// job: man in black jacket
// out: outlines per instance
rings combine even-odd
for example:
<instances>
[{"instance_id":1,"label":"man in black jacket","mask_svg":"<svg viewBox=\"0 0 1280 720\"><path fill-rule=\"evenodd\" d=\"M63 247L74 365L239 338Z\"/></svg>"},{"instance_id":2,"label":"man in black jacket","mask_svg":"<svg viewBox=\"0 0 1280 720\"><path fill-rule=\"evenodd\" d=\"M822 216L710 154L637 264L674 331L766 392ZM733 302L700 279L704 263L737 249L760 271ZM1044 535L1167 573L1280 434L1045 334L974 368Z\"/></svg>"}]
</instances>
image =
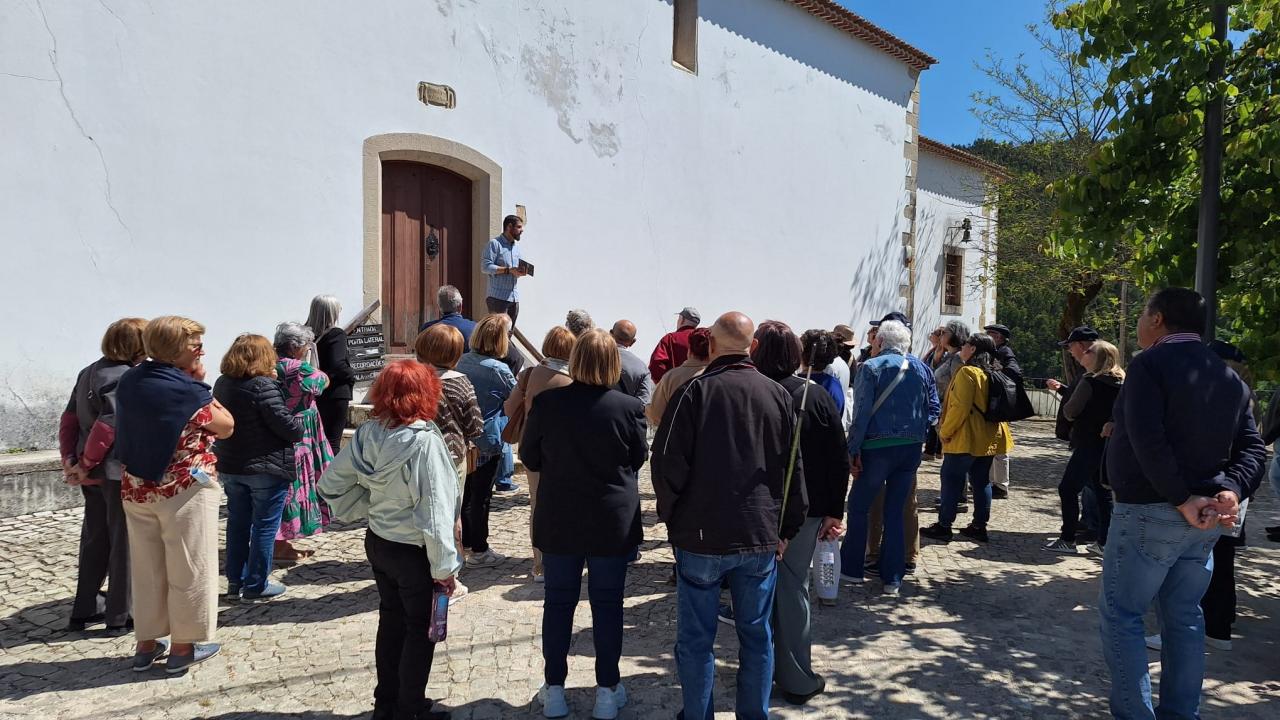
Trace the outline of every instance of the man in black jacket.
<instances>
[{"instance_id":1,"label":"man in black jacket","mask_svg":"<svg viewBox=\"0 0 1280 720\"><path fill-rule=\"evenodd\" d=\"M670 401L654 440L651 467L660 518L667 524L670 540L676 550L678 595L677 667L683 690L684 718L701 720L711 714L714 671L713 651L721 582L727 578L732 596L740 647L735 711L740 718L767 719L773 667L772 635L770 617L777 574L776 558L804 524L807 505L799 457L788 485L787 478L795 412L790 392L760 373L747 356L754 332L752 320L734 311L720 317L711 329L710 363L703 374L684 385Z\"/></svg>"},{"instance_id":2,"label":"man in black jacket","mask_svg":"<svg viewBox=\"0 0 1280 720\"><path fill-rule=\"evenodd\" d=\"M1111 711L1117 718L1197 717L1204 670L1205 623L1200 603L1212 575L1212 549L1220 534L1219 523L1234 524L1241 501L1248 498L1260 484L1266 452L1250 409L1251 391L1238 375L1200 341L1206 324L1205 299L1187 288L1169 288L1153 295L1138 323L1138 343L1145 350L1132 361L1114 409L1114 427L1106 458L1107 475L1115 495L1115 506L1105 552L1100 609L1104 654L1112 676ZM1156 599L1162 630L1162 673L1159 711L1153 710L1142 617Z\"/></svg>"}]
</instances>

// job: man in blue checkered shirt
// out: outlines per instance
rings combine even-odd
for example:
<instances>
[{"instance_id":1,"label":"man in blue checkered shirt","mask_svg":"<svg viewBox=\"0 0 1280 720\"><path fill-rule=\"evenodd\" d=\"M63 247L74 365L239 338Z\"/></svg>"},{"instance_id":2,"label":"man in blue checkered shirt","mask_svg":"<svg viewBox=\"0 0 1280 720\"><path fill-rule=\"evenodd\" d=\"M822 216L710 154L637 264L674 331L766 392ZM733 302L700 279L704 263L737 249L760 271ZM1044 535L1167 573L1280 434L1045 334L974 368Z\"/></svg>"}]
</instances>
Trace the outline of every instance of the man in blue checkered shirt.
<instances>
[{"instance_id":1,"label":"man in blue checkered shirt","mask_svg":"<svg viewBox=\"0 0 1280 720\"><path fill-rule=\"evenodd\" d=\"M513 329L519 312L519 295L517 287L517 280L528 273L520 268L521 258L518 242L523 231L523 222L517 215L509 215L504 218L502 234L490 240L482 256L482 272L489 277L486 299L486 305L489 313L506 313L511 317Z\"/></svg>"}]
</instances>

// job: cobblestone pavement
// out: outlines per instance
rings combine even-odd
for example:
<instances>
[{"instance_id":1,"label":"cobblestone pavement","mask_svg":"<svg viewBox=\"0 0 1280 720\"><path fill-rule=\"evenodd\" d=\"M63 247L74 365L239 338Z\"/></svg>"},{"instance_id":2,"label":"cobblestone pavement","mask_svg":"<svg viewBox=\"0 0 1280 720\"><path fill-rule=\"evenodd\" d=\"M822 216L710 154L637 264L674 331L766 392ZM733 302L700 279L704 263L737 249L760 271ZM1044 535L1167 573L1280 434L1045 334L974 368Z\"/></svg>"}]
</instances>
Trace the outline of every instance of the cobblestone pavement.
<instances>
[{"instance_id":1,"label":"cobblestone pavement","mask_svg":"<svg viewBox=\"0 0 1280 720\"><path fill-rule=\"evenodd\" d=\"M777 718L1068 718L1105 716L1108 679L1099 652L1095 604L1100 564L1089 556L1068 557L1041 550L1058 525L1056 486L1066 455L1044 423L1022 423L1013 467L1014 494L995 506L989 547L961 540L946 546L926 544L916 573L897 600L882 599L877 584L842 591L838 606L814 608L815 664L828 681L829 693L798 709L775 700ZM308 542L316 558L278 575L290 588L286 597L265 605L223 607L219 620L223 653L183 678L127 670L132 638L64 632L73 586L79 511L64 511L0 520L0 718L215 718L225 720L365 717L371 708L373 643L377 596L361 549L362 528L339 528ZM472 594L452 609L449 640L439 648L428 691L464 719L541 717L533 696L541 680L540 587L529 582L528 499L523 490L499 496L494 509L495 547L512 558L497 568L463 572ZM1280 547L1262 538L1261 526L1280 523L1277 502L1267 489L1252 511L1253 543L1239 558L1240 610L1235 651L1209 653L1205 717L1274 718L1280 715L1280 623ZM672 654L675 621L674 588L665 583L672 557L661 526L654 526L654 502L645 482L646 540L643 559L629 574L622 675L631 699L623 718L673 718L680 701ZM569 681L573 717L588 718L593 697L590 619L585 599L577 612ZM717 666L717 718L730 717L737 642L731 631L721 628ZM921 507L931 507L938 488L937 463L925 463L920 478Z\"/></svg>"}]
</instances>

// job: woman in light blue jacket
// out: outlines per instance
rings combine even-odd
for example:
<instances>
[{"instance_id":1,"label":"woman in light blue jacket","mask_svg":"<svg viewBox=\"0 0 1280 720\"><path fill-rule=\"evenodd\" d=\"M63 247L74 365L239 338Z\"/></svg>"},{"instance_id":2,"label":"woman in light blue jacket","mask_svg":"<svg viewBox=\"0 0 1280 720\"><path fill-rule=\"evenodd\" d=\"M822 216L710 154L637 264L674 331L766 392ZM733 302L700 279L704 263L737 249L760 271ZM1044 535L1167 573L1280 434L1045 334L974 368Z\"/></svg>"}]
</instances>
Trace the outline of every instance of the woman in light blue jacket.
<instances>
[{"instance_id":1,"label":"woman in light blue jacket","mask_svg":"<svg viewBox=\"0 0 1280 720\"><path fill-rule=\"evenodd\" d=\"M505 314L490 314L478 323L470 339L471 351L463 355L456 368L472 383L484 422L484 434L475 441L480 453L478 465L465 479L462 504L462 544L469 553L466 562L469 567L486 567L495 565L506 559L491 549L488 542L490 507L495 479L503 459L504 447L501 435L507 419L502 412L503 405L517 384L514 376L503 360L509 351L510 318Z\"/></svg>"},{"instance_id":2,"label":"woman in light blue jacket","mask_svg":"<svg viewBox=\"0 0 1280 720\"><path fill-rule=\"evenodd\" d=\"M337 518L346 521L368 518L365 546L380 597L375 653L377 682L374 692L374 718L419 718L446 717L431 710L424 698L435 647L427 638L435 588L452 594L460 566L453 531L460 504L456 472L443 436L434 423L441 390L439 379L430 368L408 359L388 365L379 375L369 394L373 420L360 426L351 442L339 453L320 479L319 490Z\"/></svg>"}]
</instances>

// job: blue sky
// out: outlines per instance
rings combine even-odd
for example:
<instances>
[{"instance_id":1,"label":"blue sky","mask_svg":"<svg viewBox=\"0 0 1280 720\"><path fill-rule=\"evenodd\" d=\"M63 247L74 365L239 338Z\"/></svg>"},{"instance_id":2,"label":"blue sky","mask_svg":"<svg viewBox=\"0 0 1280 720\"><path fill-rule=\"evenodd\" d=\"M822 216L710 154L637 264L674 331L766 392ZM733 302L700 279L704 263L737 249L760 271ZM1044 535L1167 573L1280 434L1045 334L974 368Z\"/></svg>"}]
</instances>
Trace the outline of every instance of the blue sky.
<instances>
[{"instance_id":1,"label":"blue sky","mask_svg":"<svg viewBox=\"0 0 1280 720\"><path fill-rule=\"evenodd\" d=\"M939 62L923 73L921 84L921 132L930 138L952 144L966 144L981 136L983 128L970 111L972 104L970 96L975 89L994 90L973 64L983 59L989 47L1012 62L1021 51L1034 68L1038 48L1025 29L1026 24L1038 22L1044 15L1044 2L1036 0L839 0L848 8L936 58Z\"/></svg>"}]
</instances>

